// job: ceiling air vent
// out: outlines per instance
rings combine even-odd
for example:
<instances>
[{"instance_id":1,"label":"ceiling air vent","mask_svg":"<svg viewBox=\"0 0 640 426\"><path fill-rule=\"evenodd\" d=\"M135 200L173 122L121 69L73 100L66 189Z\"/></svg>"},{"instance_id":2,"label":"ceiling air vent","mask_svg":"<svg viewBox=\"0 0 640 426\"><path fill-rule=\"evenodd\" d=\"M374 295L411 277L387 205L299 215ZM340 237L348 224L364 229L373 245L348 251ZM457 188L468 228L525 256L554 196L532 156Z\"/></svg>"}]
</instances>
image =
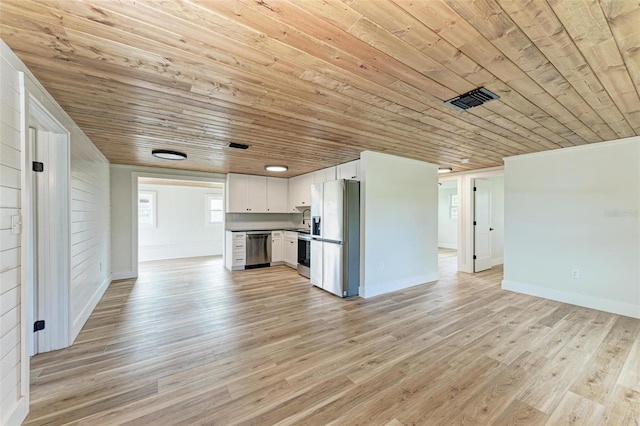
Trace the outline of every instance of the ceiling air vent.
<instances>
[{"instance_id":1,"label":"ceiling air vent","mask_svg":"<svg viewBox=\"0 0 640 426\"><path fill-rule=\"evenodd\" d=\"M450 105L458 109L462 110L466 110L483 104L492 100L499 99L499 96L484 88L479 88L445 101L445 103Z\"/></svg>"},{"instance_id":2,"label":"ceiling air vent","mask_svg":"<svg viewBox=\"0 0 640 426\"><path fill-rule=\"evenodd\" d=\"M232 148L241 149L245 150L249 148L249 146L250 145L231 142L228 145L228 147Z\"/></svg>"}]
</instances>

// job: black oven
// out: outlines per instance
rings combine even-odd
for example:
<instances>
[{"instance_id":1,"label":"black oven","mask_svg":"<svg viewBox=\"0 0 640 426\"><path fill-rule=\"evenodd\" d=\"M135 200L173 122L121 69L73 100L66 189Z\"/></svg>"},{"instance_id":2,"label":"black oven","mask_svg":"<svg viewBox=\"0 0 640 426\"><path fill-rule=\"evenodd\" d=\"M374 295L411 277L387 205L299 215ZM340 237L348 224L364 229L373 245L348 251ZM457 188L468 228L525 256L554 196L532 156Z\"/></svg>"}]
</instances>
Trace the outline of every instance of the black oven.
<instances>
[{"instance_id":1,"label":"black oven","mask_svg":"<svg viewBox=\"0 0 640 426\"><path fill-rule=\"evenodd\" d=\"M311 239L309 234L303 233L298 233L298 265L297 270L299 274L304 276L308 278L310 277L310 253Z\"/></svg>"}]
</instances>

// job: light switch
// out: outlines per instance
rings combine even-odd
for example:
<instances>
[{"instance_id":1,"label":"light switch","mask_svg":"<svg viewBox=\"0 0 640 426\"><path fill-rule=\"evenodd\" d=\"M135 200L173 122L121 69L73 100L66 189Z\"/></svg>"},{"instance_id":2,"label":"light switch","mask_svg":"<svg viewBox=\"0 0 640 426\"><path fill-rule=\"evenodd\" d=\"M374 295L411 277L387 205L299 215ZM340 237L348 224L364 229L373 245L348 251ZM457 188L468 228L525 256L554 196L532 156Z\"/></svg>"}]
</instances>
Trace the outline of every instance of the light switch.
<instances>
[{"instance_id":1,"label":"light switch","mask_svg":"<svg viewBox=\"0 0 640 426\"><path fill-rule=\"evenodd\" d=\"M20 215L12 215L11 218L11 233L12 235L16 235L21 233L21 226L22 224Z\"/></svg>"}]
</instances>

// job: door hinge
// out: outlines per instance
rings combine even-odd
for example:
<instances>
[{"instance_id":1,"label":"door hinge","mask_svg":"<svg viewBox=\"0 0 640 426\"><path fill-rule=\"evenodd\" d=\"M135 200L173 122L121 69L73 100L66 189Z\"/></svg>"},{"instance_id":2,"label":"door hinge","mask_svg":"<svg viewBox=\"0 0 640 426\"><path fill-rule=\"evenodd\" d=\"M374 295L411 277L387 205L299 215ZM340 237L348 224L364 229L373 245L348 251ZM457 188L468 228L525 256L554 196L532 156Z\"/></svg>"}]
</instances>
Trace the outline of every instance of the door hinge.
<instances>
[{"instance_id":1,"label":"door hinge","mask_svg":"<svg viewBox=\"0 0 640 426\"><path fill-rule=\"evenodd\" d=\"M34 332L35 332L46 329L45 328L45 321L43 320L39 320L34 323Z\"/></svg>"},{"instance_id":2,"label":"door hinge","mask_svg":"<svg viewBox=\"0 0 640 426\"><path fill-rule=\"evenodd\" d=\"M477 256L475 255L473 255L473 259L476 260L477 258Z\"/></svg>"},{"instance_id":3,"label":"door hinge","mask_svg":"<svg viewBox=\"0 0 640 426\"><path fill-rule=\"evenodd\" d=\"M473 223L474 226L477 226L477 222L475 220Z\"/></svg>"},{"instance_id":4,"label":"door hinge","mask_svg":"<svg viewBox=\"0 0 640 426\"><path fill-rule=\"evenodd\" d=\"M33 161L32 164L32 170L35 172L43 172L44 170L44 164L41 162Z\"/></svg>"},{"instance_id":5,"label":"door hinge","mask_svg":"<svg viewBox=\"0 0 640 426\"><path fill-rule=\"evenodd\" d=\"M477 189L475 186L473 189L474 192L478 190Z\"/></svg>"}]
</instances>

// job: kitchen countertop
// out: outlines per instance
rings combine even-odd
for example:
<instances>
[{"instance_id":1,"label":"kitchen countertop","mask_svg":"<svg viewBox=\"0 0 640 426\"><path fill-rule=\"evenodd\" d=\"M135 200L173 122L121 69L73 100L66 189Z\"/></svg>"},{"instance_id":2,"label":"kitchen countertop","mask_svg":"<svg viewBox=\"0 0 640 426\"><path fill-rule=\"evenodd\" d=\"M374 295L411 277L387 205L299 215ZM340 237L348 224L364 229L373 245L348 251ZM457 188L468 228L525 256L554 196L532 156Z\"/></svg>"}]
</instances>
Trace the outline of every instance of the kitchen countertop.
<instances>
[{"instance_id":1,"label":"kitchen countertop","mask_svg":"<svg viewBox=\"0 0 640 426\"><path fill-rule=\"evenodd\" d=\"M265 227L248 226L244 227L225 228L226 231L238 232L261 231L284 231L301 232L308 233L311 231L307 228L291 227Z\"/></svg>"}]
</instances>

